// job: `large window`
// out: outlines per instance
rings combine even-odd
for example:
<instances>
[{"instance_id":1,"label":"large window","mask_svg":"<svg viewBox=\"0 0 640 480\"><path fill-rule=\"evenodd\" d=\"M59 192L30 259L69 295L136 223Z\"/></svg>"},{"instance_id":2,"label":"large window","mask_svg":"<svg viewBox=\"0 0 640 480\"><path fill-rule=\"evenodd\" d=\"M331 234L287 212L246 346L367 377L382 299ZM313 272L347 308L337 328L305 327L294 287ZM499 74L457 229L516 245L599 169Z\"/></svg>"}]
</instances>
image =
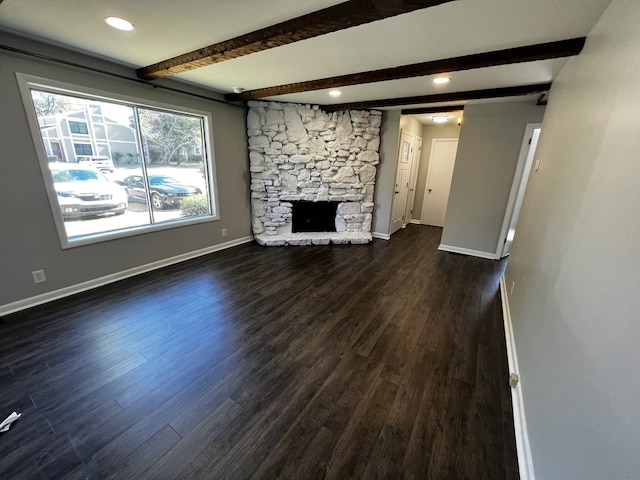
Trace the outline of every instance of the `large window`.
<instances>
[{"instance_id":1,"label":"large window","mask_svg":"<svg viewBox=\"0 0 640 480\"><path fill-rule=\"evenodd\" d=\"M209 138L210 118L207 113L172 106L143 104L129 98L124 98L19 75L20 83L38 150L43 174L63 248L104 240L216 219L213 165ZM101 132L101 138L95 139L85 123L71 119L81 117L89 118L90 114L102 121L96 130ZM74 142L70 133L87 133L89 143ZM100 139L102 145L96 155L91 145ZM66 122L71 129L63 128Z\"/></svg>"}]
</instances>

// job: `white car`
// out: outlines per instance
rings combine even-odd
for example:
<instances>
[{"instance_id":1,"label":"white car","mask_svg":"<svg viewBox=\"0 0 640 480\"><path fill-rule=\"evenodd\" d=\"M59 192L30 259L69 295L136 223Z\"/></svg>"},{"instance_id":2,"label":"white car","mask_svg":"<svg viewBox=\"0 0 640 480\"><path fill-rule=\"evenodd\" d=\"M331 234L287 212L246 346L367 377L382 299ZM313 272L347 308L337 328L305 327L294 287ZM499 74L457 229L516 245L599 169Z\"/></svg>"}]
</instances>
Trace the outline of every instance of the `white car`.
<instances>
[{"instance_id":1,"label":"white car","mask_svg":"<svg viewBox=\"0 0 640 480\"><path fill-rule=\"evenodd\" d=\"M64 220L85 218L108 214L123 214L128 205L127 193L121 186L107 179L103 174L92 167L86 165L71 163L49 163L50 168L61 212Z\"/></svg>"}]
</instances>

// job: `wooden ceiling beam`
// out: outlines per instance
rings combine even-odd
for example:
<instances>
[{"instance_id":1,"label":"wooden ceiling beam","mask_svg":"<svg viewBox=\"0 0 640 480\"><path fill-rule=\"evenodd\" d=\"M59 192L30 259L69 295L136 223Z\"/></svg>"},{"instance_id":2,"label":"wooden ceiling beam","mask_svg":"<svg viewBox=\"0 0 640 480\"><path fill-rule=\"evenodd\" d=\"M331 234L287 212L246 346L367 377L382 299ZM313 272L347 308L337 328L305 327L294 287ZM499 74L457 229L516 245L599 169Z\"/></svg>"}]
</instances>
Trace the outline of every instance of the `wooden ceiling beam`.
<instances>
[{"instance_id":1,"label":"wooden ceiling beam","mask_svg":"<svg viewBox=\"0 0 640 480\"><path fill-rule=\"evenodd\" d=\"M401 115L414 115L427 114L444 113L464 110L465 105L461 104L456 105L452 105L431 107L418 108L404 109L401 110Z\"/></svg>"},{"instance_id":2,"label":"wooden ceiling beam","mask_svg":"<svg viewBox=\"0 0 640 480\"><path fill-rule=\"evenodd\" d=\"M415 77L503 65L536 61L576 55L580 53L586 41L586 37L579 37L570 39L481 53L383 69L276 86L246 91L239 94L226 94L225 99L230 101L247 100L311 91Z\"/></svg>"},{"instance_id":3,"label":"wooden ceiling beam","mask_svg":"<svg viewBox=\"0 0 640 480\"><path fill-rule=\"evenodd\" d=\"M375 100L359 102L328 105L322 106L323 110L329 112L349 110L361 110L408 105L413 105L446 102L452 102L505 97L539 94L546 92L551 88L551 82L547 83L509 87L457 92L429 95L409 97Z\"/></svg>"},{"instance_id":4,"label":"wooden ceiling beam","mask_svg":"<svg viewBox=\"0 0 640 480\"><path fill-rule=\"evenodd\" d=\"M342 3L221 42L138 69L137 74L139 78L149 80L166 77L265 50L368 23L450 2L454 0L351 0Z\"/></svg>"}]
</instances>

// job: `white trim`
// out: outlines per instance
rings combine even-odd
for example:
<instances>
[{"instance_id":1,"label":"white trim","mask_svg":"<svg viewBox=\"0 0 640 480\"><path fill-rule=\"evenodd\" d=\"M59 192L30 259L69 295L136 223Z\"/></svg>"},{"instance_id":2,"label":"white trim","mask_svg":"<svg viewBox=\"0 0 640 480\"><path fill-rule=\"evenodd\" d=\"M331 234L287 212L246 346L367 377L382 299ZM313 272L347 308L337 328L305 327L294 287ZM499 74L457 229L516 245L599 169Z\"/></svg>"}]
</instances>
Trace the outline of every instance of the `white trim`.
<instances>
[{"instance_id":1,"label":"white trim","mask_svg":"<svg viewBox=\"0 0 640 480\"><path fill-rule=\"evenodd\" d=\"M516 386L511 389L511 394L513 409L514 426L520 479L523 480L535 480L525 414L522 390L521 384L522 378L520 380ZM505 277L503 276L500 281L500 285L507 355L508 360L509 374L516 373L519 375L519 370L509 305Z\"/></svg>"},{"instance_id":2,"label":"white trim","mask_svg":"<svg viewBox=\"0 0 640 480\"><path fill-rule=\"evenodd\" d=\"M421 221L418 219L411 219L410 223L412 224L416 224L421 225Z\"/></svg>"},{"instance_id":3,"label":"white trim","mask_svg":"<svg viewBox=\"0 0 640 480\"><path fill-rule=\"evenodd\" d=\"M507 206L506 207L501 230L496 247L496 254L497 258L501 258L505 256L504 252L506 239L511 223L517 199L521 189L524 178L525 172L530 172L533 159L533 154L536 151L531 151L531 140L533 139L535 130L542 128L542 123L530 123L526 125L525 132L515 170ZM526 190L526 183L524 187Z\"/></svg>"},{"instance_id":4,"label":"white trim","mask_svg":"<svg viewBox=\"0 0 640 480\"><path fill-rule=\"evenodd\" d=\"M480 251L458 247L440 244L438 250L454 253L457 253L487 259L496 260L497 258L494 252L488 252Z\"/></svg>"},{"instance_id":5,"label":"white trim","mask_svg":"<svg viewBox=\"0 0 640 480\"><path fill-rule=\"evenodd\" d=\"M137 275L178 263L235 246L253 241L252 235L234 240L160 260L109 275L70 286L0 306L0 316L6 315L85 291Z\"/></svg>"},{"instance_id":6,"label":"white trim","mask_svg":"<svg viewBox=\"0 0 640 480\"><path fill-rule=\"evenodd\" d=\"M390 240L391 237L390 234L381 233L377 232L372 232L372 237L374 238L386 240Z\"/></svg>"}]
</instances>

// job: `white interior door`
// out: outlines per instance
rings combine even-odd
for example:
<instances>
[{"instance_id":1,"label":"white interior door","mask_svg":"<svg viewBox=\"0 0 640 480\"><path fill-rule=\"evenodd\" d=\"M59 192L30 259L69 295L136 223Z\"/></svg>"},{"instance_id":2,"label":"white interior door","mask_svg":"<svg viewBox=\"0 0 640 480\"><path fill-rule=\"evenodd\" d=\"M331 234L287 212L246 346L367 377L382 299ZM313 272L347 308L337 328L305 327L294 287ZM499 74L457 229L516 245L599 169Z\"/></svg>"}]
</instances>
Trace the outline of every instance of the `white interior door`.
<instances>
[{"instance_id":1,"label":"white interior door","mask_svg":"<svg viewBox=\"0 0 640 480\"><path fill-rule=\"evenodd\" d=\"M443 227L445 219L446 211L455 161L458 143L458 139L434 139L432 143L427 179L423 201L421 224Z\"/></svg>"},{"instance_id":2,"label":"white interior door","mask_svg":"<svg viewBox=\"0 0 640 480\"><path fill-rule=\"evenodd\" d=\"M392 219L390 227L390 234L392 234L402 227L406 225L405 218L405 214L409 190L411 168L412 152L414 140L414 136L407 132L401 130L401 135L398 158L396 177L392 210Z\"/></svg>"},{"instance_id":3,"label":"white interior door","mask_svg":"<svg viewBox=\"0 0 640 480\"><path fill-rule=\"evenodd\" d=\"M415 192L417 179L418 167L420 163L422 148L422 137L415 137L413 152L411 163L411 168L409 184L409 188L405 212L404 219L404 225L411 223L413 219L412 215L415 198Z\"/></svg>"}]
</instances>

